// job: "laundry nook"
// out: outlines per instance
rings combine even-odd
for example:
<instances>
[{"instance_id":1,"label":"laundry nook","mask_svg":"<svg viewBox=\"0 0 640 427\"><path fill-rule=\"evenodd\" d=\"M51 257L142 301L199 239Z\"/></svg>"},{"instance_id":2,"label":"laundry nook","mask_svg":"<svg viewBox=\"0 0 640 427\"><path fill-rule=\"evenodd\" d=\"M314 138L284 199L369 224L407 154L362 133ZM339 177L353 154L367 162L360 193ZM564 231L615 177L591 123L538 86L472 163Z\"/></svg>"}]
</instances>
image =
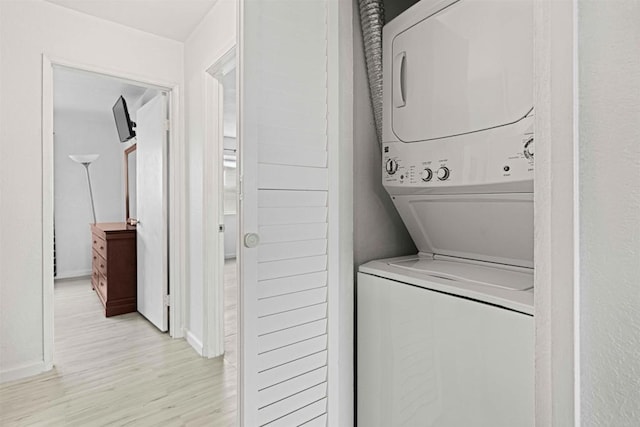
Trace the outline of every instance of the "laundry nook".
<instances>
[{"instance_id":1,"label":"laundry nook","mask_svg":"<svg viewBox=\"0 0 640 427\"><path fill-rule=\"evenodd\" d=\"M533 2L421 1L388 23L383 30L382 182L419 252L415 255L367 262L359 267L357 290L357 343L358 421L366 426L534 426L534 212Z\"/></svg>"}]
</instances>

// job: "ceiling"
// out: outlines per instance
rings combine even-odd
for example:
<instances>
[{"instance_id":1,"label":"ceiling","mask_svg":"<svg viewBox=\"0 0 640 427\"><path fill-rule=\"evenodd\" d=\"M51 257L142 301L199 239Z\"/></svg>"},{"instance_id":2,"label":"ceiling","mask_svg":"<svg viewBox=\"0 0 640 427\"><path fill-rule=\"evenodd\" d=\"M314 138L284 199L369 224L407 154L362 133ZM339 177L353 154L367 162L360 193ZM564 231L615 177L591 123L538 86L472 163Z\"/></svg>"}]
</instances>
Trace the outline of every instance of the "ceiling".
<instances>
[{"instance_id":1,"label":"ceiling","mask_svg":"<svg viewBox=\"0 0 640 427\"><path fill-rule=\"evenodd\" d=\"M63 68L57 66L54 71L54 111L77 111L111 113L113 106L121 94L124 97L129 107L144 94L147 88L130 84L117 79L101 75Z\"/></svg>"},{"instance_id":2,"label":"ceiling","mask_svg":"<svg viewBox=\"0 0 640 427\"><path fill-rule=\"evenodd\" d=\"M150 33L182 42L186 40L191 33L213 6L217 0L45 0L51 3L55 4Z\"/></svg>"}]
</instances>

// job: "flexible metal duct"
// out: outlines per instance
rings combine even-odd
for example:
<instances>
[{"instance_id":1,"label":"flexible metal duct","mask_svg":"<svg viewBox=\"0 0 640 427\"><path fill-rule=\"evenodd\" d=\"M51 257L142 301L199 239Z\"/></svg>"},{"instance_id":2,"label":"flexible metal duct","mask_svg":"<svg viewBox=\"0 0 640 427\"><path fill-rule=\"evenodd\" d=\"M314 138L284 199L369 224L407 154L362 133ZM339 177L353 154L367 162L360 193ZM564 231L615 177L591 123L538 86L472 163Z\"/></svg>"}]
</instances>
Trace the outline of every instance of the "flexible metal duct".
<instances>
[{"instance_id":1,"label":"flexible metal duct","mask_svg":"<svg viewBox=\"0 0 640 427\"><path fill-rule=\"evenodd\" d=\"M384 23L384 9L383 0L359 0L359 9L365 56L368 77L370 96L372 103L378 141L380 144L382 136L382 116L383 112L382 105L383 77L382 52L382 30Z\"/></svg>"}]
</instances>

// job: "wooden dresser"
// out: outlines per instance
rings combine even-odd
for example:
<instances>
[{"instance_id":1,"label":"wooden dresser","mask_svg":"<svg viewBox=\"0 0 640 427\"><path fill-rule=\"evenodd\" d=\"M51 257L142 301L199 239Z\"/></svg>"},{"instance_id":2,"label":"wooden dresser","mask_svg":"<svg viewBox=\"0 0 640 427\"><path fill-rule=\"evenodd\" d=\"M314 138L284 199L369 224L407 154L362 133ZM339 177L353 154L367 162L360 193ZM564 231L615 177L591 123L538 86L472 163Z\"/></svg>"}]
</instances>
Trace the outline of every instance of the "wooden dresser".
<instances>
[{"instance_id":1,"label":"wooden dresser","mask_svg":"<svg viewBox=\"0 0 640 427\"><path fill-rule=\"evenodd\" d=\"M123 223L98 223L91 225L92 237L92 287L96 292L105 309L105 316L108 317L136 311L137 307L136 233L136 228Z\"/></svg>"}]
</instances>

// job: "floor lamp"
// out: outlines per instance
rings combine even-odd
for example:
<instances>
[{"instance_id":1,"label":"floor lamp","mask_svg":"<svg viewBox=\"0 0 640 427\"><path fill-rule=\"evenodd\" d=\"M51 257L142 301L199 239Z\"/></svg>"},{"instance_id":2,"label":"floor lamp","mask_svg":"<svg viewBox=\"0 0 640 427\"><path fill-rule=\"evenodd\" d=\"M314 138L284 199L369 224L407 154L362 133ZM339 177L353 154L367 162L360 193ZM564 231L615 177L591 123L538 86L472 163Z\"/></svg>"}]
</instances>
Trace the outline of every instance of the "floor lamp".
<instances>
[{"instance_id":1,"label":"floor lamp","mask_svg":"<svg viewBox=\"0 0 640 427\"><path fill-rule=\"evenodd\" d=\"M94 225L97 221L96 220L95 208L89 171L89 167L92 162L99 158L99 154L88 154L86 155L69 155L70 159L84 166L86 171L92 210L93 216L93 221Z\"/></svg>"}]
</instances>

